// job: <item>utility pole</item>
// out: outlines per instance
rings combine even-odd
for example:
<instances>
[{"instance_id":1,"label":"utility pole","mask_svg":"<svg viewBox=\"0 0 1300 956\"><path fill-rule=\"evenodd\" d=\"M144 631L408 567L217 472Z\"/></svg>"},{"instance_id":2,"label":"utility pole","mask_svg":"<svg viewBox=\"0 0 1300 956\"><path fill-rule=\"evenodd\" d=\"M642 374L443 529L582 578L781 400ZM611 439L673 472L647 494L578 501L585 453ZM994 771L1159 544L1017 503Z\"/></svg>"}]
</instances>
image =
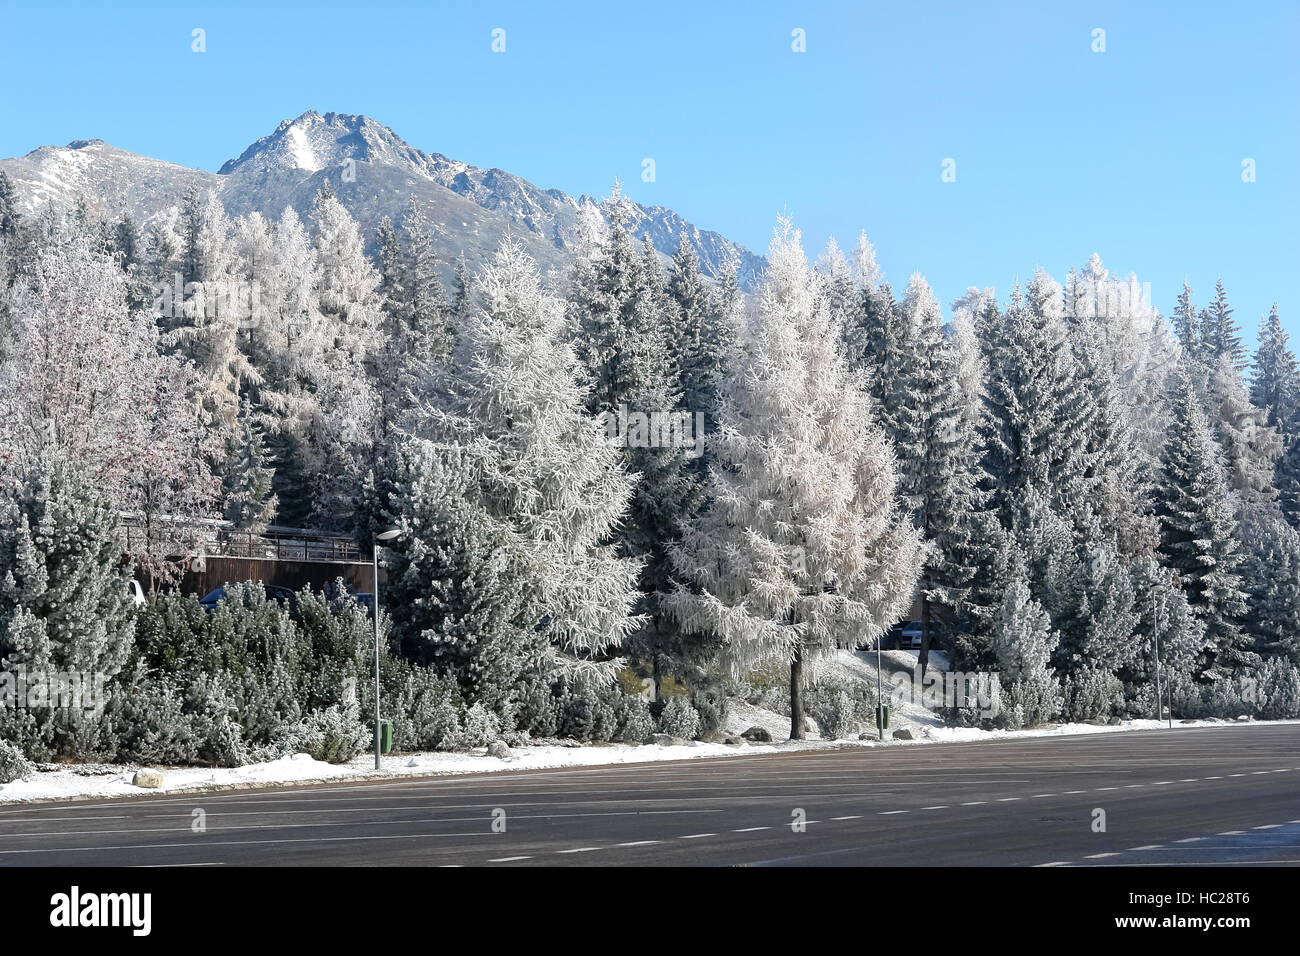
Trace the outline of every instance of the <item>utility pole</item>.
<instances>
[{"instance_id":1,"label":"utility pole","mask_svg":"<svg viewBox=\"0 0 1300 956\"><path fill-rule=\"evenodd\" d=\"M372 539L372 550L373 572L372 589L374 644L374 690L375 702L374 727L375 771L381 770L381 729L380 706L380 633L379 629L380 595L378 572L379 568L378 559L379 542L393 540L401 535L401 529L390 529L374 535Z\"/></svg>"}]
</instances>

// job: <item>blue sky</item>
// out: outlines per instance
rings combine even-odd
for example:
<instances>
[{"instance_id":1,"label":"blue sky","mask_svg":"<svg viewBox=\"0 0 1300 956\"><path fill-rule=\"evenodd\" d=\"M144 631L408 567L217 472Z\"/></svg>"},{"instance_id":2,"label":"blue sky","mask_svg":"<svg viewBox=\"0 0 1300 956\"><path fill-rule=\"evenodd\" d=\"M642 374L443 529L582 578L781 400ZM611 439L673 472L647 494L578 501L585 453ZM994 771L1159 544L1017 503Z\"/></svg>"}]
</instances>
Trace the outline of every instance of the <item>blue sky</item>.
<instances>
[{"instance_id":1,"label":"blue sky","mask_svg":"<svg viewBox=\"0 0 1300 956\"><path fill-rule=\"evenodd\" d=\"M1300 239L1299 3L891 3L359 3L309 4L4 4L0 14L0 155L19 155L41 145L97 136L125 149L210 170L307 108L369 114L419 148L517 173L544 187L603 196L617 176L635 200L672 206L688 219L762 251L779 212L792 215L813 255L831 234L847 247L865 227L897 292L919 268L946 305L969 285L995 286L1000 296L1041 264L1058 277L1096 251L1113 272L1136 271L1167 315L1185 276L1203 304L1221 274L1248 337L1275 299L1293 336L1300 337L1300 300L1294 279ZM206 30L207 53L191 53L191 29ZM506 53L492 53L492 29L506 30ZM1256 160L1256 183L1241 182L1245 158ZM640 181L645 157L656 162L656 182ZM791 51L793 29L806 32L806 53ZM942 162L955 159L956 182L941 182ZM1105 29L1105 53L1092 52L1095 28Z\"/></svg>"}]
</instances>

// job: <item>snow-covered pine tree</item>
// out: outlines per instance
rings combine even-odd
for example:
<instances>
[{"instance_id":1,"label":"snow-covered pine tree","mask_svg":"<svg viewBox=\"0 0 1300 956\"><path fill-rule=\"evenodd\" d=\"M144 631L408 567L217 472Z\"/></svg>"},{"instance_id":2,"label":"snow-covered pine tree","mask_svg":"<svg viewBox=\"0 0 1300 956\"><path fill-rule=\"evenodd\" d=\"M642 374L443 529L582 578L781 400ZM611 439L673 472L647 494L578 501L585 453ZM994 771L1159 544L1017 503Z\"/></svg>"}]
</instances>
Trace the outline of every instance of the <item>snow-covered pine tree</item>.
<instances>
[{"instance_id":1,"label":"snow-covered pine tree","mask_svg":"<svg viewBox=\"0 0 1300 956\"><path fill-rule=\"evenodd\" d=\"M621 465L621 454L586 408L586 380L566 335L563 304L542 290L534 261L516 244L507 240L475 281L475 307L445 374L423 379L420 403L412 412L408 428L451 466L460 461L471 477L466 499L480 507L482 515L516 544L509 554L511 585L527 598L526 617L543 630L567 671L610 677L607 660L638 622L632 615L640 562L620 555L614 540L631 500L634 482Z\"/></svg>"},{"instance_id":2,"label":"snow-covered pine tree","mask_svg":"<svg viewBox=\"0 0 1300 956\"><path fill-rule=\"evenodd\" d=\"M17 237L20 218L17 208L17 198L13 182L4 171L0 170L0 240L12 241Z\"/></svg>"},{"instance_id":3,"label":"snow-covered pine tree","mask_svg":"<svg viewBox=\"0 0 1300 956\"><path fill-rule=\"evenodd\" d=\"M1073 497L1080 493L1080 479L1085 466L1086 420L1081 417L1085 404L1074 375L1060 286L1040 269L1023 296L1017 286L1004 315L991 304L978 326L986 364L985 409L981 432L985 481L991 503L1008 525L1029 490L1040 492L1064 514L1074 514Z\"/></svg>"},{"instance_id":4,"label":"snow-covered pine tree","mask_svg":"<svg viewBox=\"0 0 1300 956\"><path fill-rule=\"evenodd\" d=\"M909 511L928 548L920 582L922 641L919 662L924 675L938 617L950 617L960 605L973 574L969 561L970 514L976 503L973 436L969 430L956 370L956 356L943 334L940 308L924 278L918 273L911 277L901 308L903 339L907 346L894 379L890 402L899 475L898 493L903 507Z\"/></svg>"},{"instance_id":5,"label":"snow-covered pine tree","mask_svg":"<svg viewBox=\"0 0 1300 956\"><path fill-rule=\"evenodd\" d=\"M1226 359L1238 375L1247 366L1248 356L1230 306L1221 277L1216 282L1215 298L1203 313L1201 337L1203 359L1212 371L1218 368L1221 360Z\"/></svg>"},{"instance_id":6,"label":"snow-covered pine tree","mask_svg":"<svg viewBox=\"0 0 1300 956\"><path fill-rule=\"evenodd\" d=\"M1192 289L1185 279L1172 314L1172 325L1187 362L1200 360L1202 353L1201 328L1197 310L1192 301Z\"/></svg>"},{"instance_id":7,"label":"snow-covered pine tree","mask_svg":"<svg viewBox=\"0 0 1300 956\"><path fill-rule=\"evenodd\" d=\"M1285 655L1300 663L1300 533L1268 508L1248 507L1243 509L1239 536L1243 543L1242 586L1248 595L1249 614L1246 619L1246 628L1253 640L1255 652L1265 656Z\"/></svg>"},{"instance_id":8,"label":"snow-covered pine tree","mask_svg":"<svg viewBox=\"0 0 1300 956\"><path fill-rule=\"evenodd\" d=\"M1274 481L1277 462L1283 451L1283 444L1277 430L1265 424L1268 413L1252 404L1229 357L1225 355L1220 359L1211 381L1210 396L1217 401L1216 415L1213 420L1215 436L1223 453L1229 487L1243 502L1259 504L1272 501L1276 496Z\"/></svg>"},{"instance_id":9,"label":"snow-covered pine tree","mask_svg":"<svg viewBox=\"0 0 1300 956\"><path fill-rule=\"evenodd\" d=\"M791 738L803 738L803 663L835 649L871 640L901 615L913 593L921 561L920 537L896 503L897 473L887 441L872 421L869 397L857 385L842 356L840 337L794 230L783 221L770 245L767 271L757 307L724 382L717 456L710 473L711 502L687 528L673 564L687 584L665 602L687 630L714 634L722 641L722 657L739 674L763 662L789 662L791 678Z\"/></svg>"},{"instance_id":10,"label":"snow-covered pine tree","mask_svg":"<svg viewBox=\"0 0 1300 956\"><path fill-rule=\"evenodd\" d=\"M1290 423L1300 401L1300 375L1295 354L1290 347L1288 334L1281 324L1277 305L1275 302L1269 315L1261 321L1258 339L1259 343L1254 358L1250 381L1250 401L1266 413L1265 424L1281 431Z\"/></svg>"},{"instance_id":11,"label":"snow-covered pine tree","mask_svg":"<svg viewBox=\"0 0 1300 956\"><path fill-rule=\"evenodd\" d=\"M61 450L45 447L20 484L0 505L0 660L6 668L26 668L30 675L79 671L85 692L93 691L95 678L110 679L123 667L132 643L135 623L125 599L129 567L122 564L115 508L98 493L90 476ZM36 708L5 730L21 732L20 746L42 759L54 754L85 757L108 749L98 735L101 712L72 709Z\"/></svg>"},{"instance_id":12,"label":"snow-covered pine tree","mask_svg":"<svg viewBox=\"0 0 1300 956\"><path fill-rule=\"evenodd\" d=\"M402 221L403 250L404 336L402 347L410 363L444 359L451 353L453 333L450 324L450 309L439 271L437 257L434 251L434 226L425 210L412 198Z\"/></svg>"},{"instance_id":13,"label":"snow-covered pine tree","mask_svg":"<svg viewBox=\"0 0 1300 956\"><path fill-rule=\"evenodd\" d=\"M991 635L992 647L999 665L1001 682L1009 691L1013 712L1008 722L1012 727L1037 725L1049 720L1061 711L1060 688L1050 667L1050 659L1057 642L1048 614L1034 597L1024 577L1020 573L1007 588Z\"/></svg>"},{"instance_id":14,"label":"snow-covered pine tree","mask_svg":"<svg viewBox=\"0 0 1300 956\"><path fill-rule=\"evenodd\" d=\"M479 703L502 717L507 716L510 698L522 674L544 668L548 642L528 586L533 582L520 571L532 572L529 555L521 552L509 522L495 518L480 498L477 471L458 449L414 438L397 448L394 470L381 506L383 521L405 531L389 548L386 602L392 616L393 633L405 656L456 678L466 704Z\"/></svg>"},{"instance_id":15,"label":"snow-covered pine tree","mask_svg":"<svg viewBox=\"0 0 1300 956\"><path fill-rule=\"evenodd\" d=\"M683 233L672 262L668 288L677 306L681 323L670 339L679 373L682 408L691 413L703 413L706 435L715 431L718 386L728 357L734 345L734 328L723 319L719 297L705 283L694 246Z\"/></svg>"},{"instance_id":16,"label":"snow-covered pine tree","mask_svg":"<svg viewBox=\"0 0 1300 956\"><path fill-rule=\"evenodd\" d=\"M1156 508L1162 527L1160 551L1163 562L1177 573L1193 612L1204 623L1207 648L1197 666L1200 673L1213 679L1229 676L1234 668L1250 663L1252 657L1246 650L1239 619L1247 612L1240 574L1241 554L1227 484L1210 430L1188 375L1178 375L1170 401L1172 415L1156 497Z\"/></svg>"},{"instance_id":17,"label":"snow-covered pine tree","mask_svg":"<svg viewBox=\"0 0 1300 956\"><path fill-rule=\"evenodd\" d=\"M262 435L250 403L245 399L241 404L238 426L238 442L228 456L225 481L225 517L238 530L249 532L262 532L273 519L278 503L272 489L274 469L267 465Z\"/></svg>"}]
</instances>

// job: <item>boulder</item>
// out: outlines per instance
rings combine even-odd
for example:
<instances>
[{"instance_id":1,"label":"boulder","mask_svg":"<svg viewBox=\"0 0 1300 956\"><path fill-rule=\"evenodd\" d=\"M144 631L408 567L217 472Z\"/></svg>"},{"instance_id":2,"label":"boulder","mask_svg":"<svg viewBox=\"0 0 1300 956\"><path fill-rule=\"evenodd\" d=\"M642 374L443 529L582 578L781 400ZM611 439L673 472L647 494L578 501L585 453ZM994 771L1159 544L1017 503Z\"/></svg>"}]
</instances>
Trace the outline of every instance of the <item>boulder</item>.
<instances>
[{"instance_id":1,"label":"boulder","mask_svg":"<svg viewBox=\"0 0 1300 956\"><path fill-rule=\"evenodd\" d=\"M489 745L487 749L487 755L491 757L507 760L513 758L513 752L506 742L502 740L496 740Z\"/></svg>"},{"instance_id":2,"label":"boulder","mask_svg":"<svg viewBox=\"0 0 1300 956\"><path fill-rule=\"evenodd\" d=\"M668 734L658 733L653 733L646 739L646 743L661 746L667 746L684 745L686 741Z\"/></svg>"},{"instance_id":3,"label":"boulder","mask_svg":"<svg viewBox=\"0 0 1300 956\"><path fill-rule=\"evenodd\" d=\"M911 730L907 728L900 728L893 731L893 739L900 740L915 740L914 736Z\"/></svg>"},{"instance_id":4,"label":"boulder","mask_svg":"<svg viewBox=\"0 0 1300 956\"><path fill-rule=\"evenodd\" d=\"M132 779L132 784L138 787L145 788L156 789L161 787L163 782L163 777L160 771L144 768L135 772Z\"/></svg>"},{"instance_id":5,"label":"boulder","mask_svg":"<svg viewBox=\"0 0 1300 956\"><path fill-rule=\"evenodd\" d=\"M746 740L742 737L734 735L729 735L725 737L723 742L727 745L736 746L742 746L746 744Z\"/></svg>"},{"instance_id":6,"label":"boulder","mask_svg":"<svg viewBox=\"0 0 1300 956\"><path fill-rule=\"evenodd\" d=\"M759 726L751 726L740 735L747 740L758 742L771 742L773 738L770 732L764 728Z\"/></svg>"},{"instance_id":7,"label":"boulder","mask_svg":"<svg viewBox=\"0 0 1300 956\"><path fill-rule=\"evenodd\" d=\"M879 736L877 732L866 732L859 734L858 739L863 741L870 740L876 740Z\"/></svg>"}]
</instances>

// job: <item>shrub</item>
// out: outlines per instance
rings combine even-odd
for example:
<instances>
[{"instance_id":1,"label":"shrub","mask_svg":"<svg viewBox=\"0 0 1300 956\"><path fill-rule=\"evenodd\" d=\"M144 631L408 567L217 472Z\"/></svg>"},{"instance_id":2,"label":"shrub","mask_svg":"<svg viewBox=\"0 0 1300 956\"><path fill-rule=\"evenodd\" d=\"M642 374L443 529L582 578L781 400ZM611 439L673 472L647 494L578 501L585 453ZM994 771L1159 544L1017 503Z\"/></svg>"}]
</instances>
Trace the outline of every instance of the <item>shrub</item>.
<instances>
[{"instance_id":1,"label":"shrub","mask_svg":"<svg viewBox=\"0 0 1300 956\"><path fill-rule=\"evenodd\" d=\"M659 732L683 739L691 740L699 736L701 725L699 714L687 697L675 696L666 701L658 719Z\"/></svg>"},{"instance_id":2,"label":"shrub","mask_svg":"<svg viewBox=\"0 0 1300 956\"><path fill-rule=\"evenodd\" d=\"M295 752L304 752L321 761L337 764L346 763L365 750L373 741L373 728L368 728L360 723L357 707L332 705L322 710L312 711L301 724L291 732L285 742Z\"/></svg>"},{"instance_id":3,"label":"shrub","mask_svg":"<svg viewBox=\"0 0 1300 956\"><path fill-rule=\"evenodd\" d=\"M460 746L466 749L486 746L501 736L501 728L499 718L480 703L476 703L465 712L462 727Z\"/></svg>"},{"instance_id":4,"label":"shrub","mask_svg":"<svg viewBox=\"0 0 1300 956\"><path fill-rule=\"evenodd\" d=\"M617 729L613 739L627 743L641 743L654 731L655 725L648 702L640 696L622 696L615 707Z\"/></svg>"},{"instance_id":5,"label":"shrub","mask_svg":"<svg viewBox=\"0 0 1300 956\"><path fill-rule=\"evenodd\" d=\"M823 739L834 740L856 735L859 731L860 723L856 713L855 702L846 690L840 689L820 700L812 714L818 725Z\"/></svg>"},{"instance_id":6,"label":"shrub","mask_svg":"<svg viewBox=\"0 0 1300 956\"><path fill-rule=\"evenodd\" d=\"M13 744L6 740L0 739L0 785L22 780L35 773L35 767Z\"/></svg>"},{"instance_id":7,"label":"shrub","mask_svg":"<svg viewBox=\"0 0 1300 956\"><path fill-rule=\"evenodd\" d=\"M691 701L700 718L699 736L706 739L720 733L725 723L728 711L726 695L714 690L704 690L692 695Z\"/></svg>"}]
</instances>

